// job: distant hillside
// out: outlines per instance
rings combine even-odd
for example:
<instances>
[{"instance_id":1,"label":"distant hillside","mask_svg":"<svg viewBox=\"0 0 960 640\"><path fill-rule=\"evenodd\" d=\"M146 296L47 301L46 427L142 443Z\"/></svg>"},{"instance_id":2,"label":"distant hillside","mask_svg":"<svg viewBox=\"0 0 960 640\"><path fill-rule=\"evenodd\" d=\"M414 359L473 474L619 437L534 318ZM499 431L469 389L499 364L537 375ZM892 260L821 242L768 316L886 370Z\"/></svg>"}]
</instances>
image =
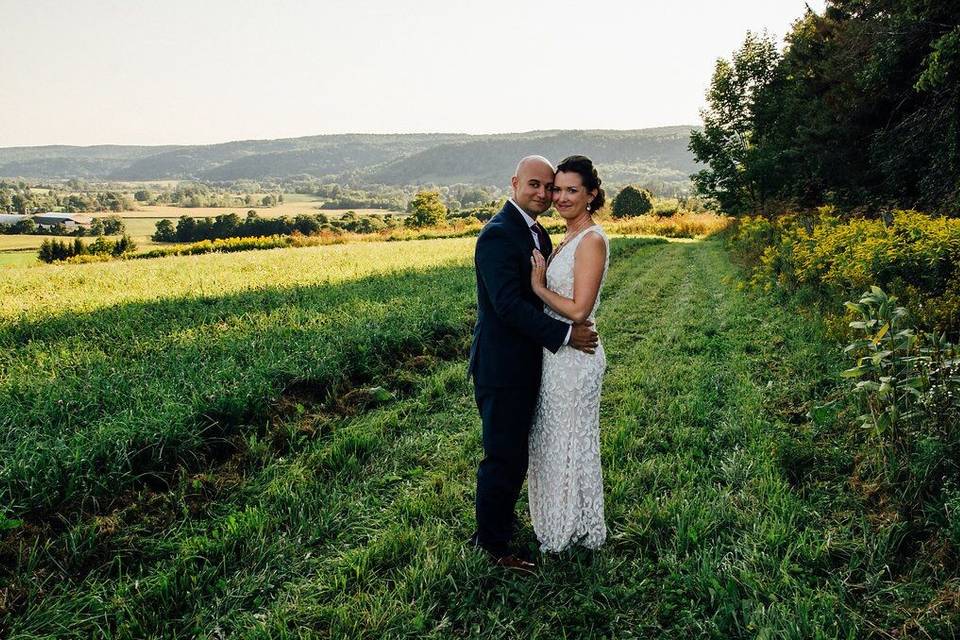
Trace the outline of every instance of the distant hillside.
<instances>
[{"instance_id":1,"label":"distant hillside","mask_svg":"<svg viewBox=\"0 0 960 640\"><path fill-rule=\"evenodd\" d=\"M669 181L685 180L697 167L687 147L691 126L626 131L558 131L502 136L473 136L470 140L447 143L398 160L371 171L368 175L371 182L390 184L411 184L426 183L449 184L459 182L484 183L502 183L505 176L511 175L519 158L532 152L556 161L575 153L589 156L601 168L605 168L604 177L612 182L636 181L656 174Z\"/></svg>"},{"instance_id":2,"label":"distant hillside","mask_svg":"<svg viewBox=\"0 0 960 640\"><path fill-rule=\"evenodd\" d=\"M81 146L49 145L48 146L0 148L0 177L104 179L143 158L165 153L180 148L176 146L133 146L113 145Z\"/></svg>"},{"instance_id":3,"label":"distant hillside","mask_svg":"<svg viewBox=\"0 0 960 640\"><path fill-rule=\"evenodd\" d=\"M653 181L685 184L696 166L687 146L691 125L639 130L538 131L525 133L482 135L454 134L342 134L271 140L240 141L210 145L159 146L155 147L107 145L84 147L56 146L0 148L0 176L38 179L135 180L190 179L213 181L279 178L304 174L361 184L440 184L465 183L502 185L521 156L537 152L555 161L575 152L592 157L604 171L605 178L613 183Z\"/></svg>"}]
</instances>

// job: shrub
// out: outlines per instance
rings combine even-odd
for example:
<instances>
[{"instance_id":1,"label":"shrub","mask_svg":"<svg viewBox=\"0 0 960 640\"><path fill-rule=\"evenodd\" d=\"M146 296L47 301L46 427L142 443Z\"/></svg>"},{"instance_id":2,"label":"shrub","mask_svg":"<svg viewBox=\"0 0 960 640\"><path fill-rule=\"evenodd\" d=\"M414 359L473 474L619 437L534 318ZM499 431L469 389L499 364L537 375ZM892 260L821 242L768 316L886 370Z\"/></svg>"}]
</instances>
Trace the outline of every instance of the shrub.
<instances>
[{"instance_id":1,"label":"shrub","mask_svg":"<svg viewBox=\"0 0 960 640\"><path fill-rule=\"evenodd\" d=\"M653 207L651 194L648 190L635 187L636 186L628 185L617 194L613 201L612 208L612 217L617 218L631 217L643 215L651 211Z\"/></svg>"},{"instance_id":2,"label":"shrub","mask_svg":"<svg viewBox=\"0 0 960 640\"><path fill-rule=\"evenodd\" d=\"M676 214L679 210L679 203L675 200L666 200L664 201L658 201L653 208L652 213L654 216L661 217L670 217Z\"/></svg>"},{"instance_id":3,"label":"shrub","mask_svg":"<svg viewBox=\"0 0 960 640\"><path fill-rule=\"evenodd\" d=\"M858 419L869 435L864 467L879 478L888 489L894 492L904 512L917 512L930 502L938 506L945 498L940 494L944 480L959 481L957 461L960 454L960 354L944 335L921 333L910 325L908 310L896 305L897 298L874 286L860 297L859 303L845 303L859 318L849 324L859 335L845 350L855 359L856 365L842 374L854 383L853 389L865 411Z\"/></svg>"},{"instance_id":4,"label":"shrub","mask_svg":"<svg viewBox=\"0 0 960 640\"><path fill-rule=\"evenodd\" d=\"M921 322L923 328L956 336L960 325L960 220L928 216L912 211L897 211L888 226L881 220L853 220L845 222L825 213L812 220L788 215L772 222L762 218L750 217L739 219L726 236L733 258L747 267L751 282L768 290L779 288L787 291L808 290L831 306L839 306L840 301L874 284L898 296L913 317Z\"/></svg>"}]
</instances>

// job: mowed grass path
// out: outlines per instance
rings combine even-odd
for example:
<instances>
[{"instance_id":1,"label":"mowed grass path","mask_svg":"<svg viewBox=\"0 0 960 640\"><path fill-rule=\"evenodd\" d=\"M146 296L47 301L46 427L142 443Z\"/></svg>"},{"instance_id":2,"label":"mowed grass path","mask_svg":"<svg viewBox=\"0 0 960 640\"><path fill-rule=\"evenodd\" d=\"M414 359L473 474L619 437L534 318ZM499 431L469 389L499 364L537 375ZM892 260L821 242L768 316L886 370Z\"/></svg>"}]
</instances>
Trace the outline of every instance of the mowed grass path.
<instances>
[{"instance_id":1,"label":"mowed grass path","mask_svg":"<svg viewBox=\"0 0 960 640\"><path fill-rule=\"evenodd\" d=\"M235 458L190 475L167 491L143 490L136 499L105 515L71 522L63 530L23 545L14 556L6 628L10 637L238 638L661 637L855 638L886 634L912 616L886 589L883 557L867 542L840 469L822 469L805 479L784 473L782 449L799 437L795 423L814 397L833 384L840 362L813 322L744 295L732 283L733 270L718 243L648 243L618 239L598 322L610 362L604 390L601 428L609 541L596 553L579 550L544 558L537 576L525 579L493 567L463 543L473 528L474 473L481 454L479 421L461 357L440 357L394 365L409 372L407 387L379 406L356 407L346 397L319 403L293 396L274 418L272 438L251 433ZM535 542L527 523L520 541Z\"/></svg>"}]
</instances>

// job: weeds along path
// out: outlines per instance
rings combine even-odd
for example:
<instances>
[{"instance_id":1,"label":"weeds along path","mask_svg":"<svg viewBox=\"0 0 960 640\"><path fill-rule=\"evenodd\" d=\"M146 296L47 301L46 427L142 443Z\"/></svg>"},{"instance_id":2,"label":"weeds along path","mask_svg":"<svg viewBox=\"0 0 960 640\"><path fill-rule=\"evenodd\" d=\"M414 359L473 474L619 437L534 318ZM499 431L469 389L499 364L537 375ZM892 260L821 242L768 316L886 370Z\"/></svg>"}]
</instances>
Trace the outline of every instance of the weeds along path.
<instances>
[{"instance_id":1,"label":"weeds along path","mask_svg":"<svg viewBox=\"0 0 960 640\"><path fill-rule=\"evenodd\" d=\"M472 529L476 465L481 455L479 422L462 359L435 359L408 370L408 391L379 406L331 414L330 405L295 401L276 427L286 434L281 453L264 437L250 434L236 463L196 473L166 492L151 493L117 511L83 522L17 553L7 588L7 630L11 637L359 637L380 638L427 637L859 637L865 624L851 609L848 576L837 570L838 545L850 543L817 509L819 504L787 482L778 456L785 420L832 372L810 364L824 343L800 318L746 298L728 282L733 270L717 243L653 243L618 239L598 324L611 363L605 382L601 427L609 540L600 552L574 551L544 558L537 578L523 579L497 569L464 544ZM519 535L524 544L535 543L528 522Z\"/></svg>"}]
</instances>

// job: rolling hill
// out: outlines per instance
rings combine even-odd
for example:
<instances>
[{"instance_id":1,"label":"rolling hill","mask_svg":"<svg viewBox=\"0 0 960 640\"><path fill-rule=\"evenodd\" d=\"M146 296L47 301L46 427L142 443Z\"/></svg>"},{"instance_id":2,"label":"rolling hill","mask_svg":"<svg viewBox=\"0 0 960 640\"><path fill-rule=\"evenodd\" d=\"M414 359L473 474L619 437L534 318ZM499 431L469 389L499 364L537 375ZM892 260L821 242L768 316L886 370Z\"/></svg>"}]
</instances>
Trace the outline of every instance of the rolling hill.
<instances>
[{"instance_id":1,"label":"rolling hill","mask_svg":"<svg viewBox=\"0 0 960 640\"><path fill-rule=\"evenodd\" d=\"M575 152L593 157L609 182L661 181L667 183L683 183L697 167L687 146L691 125L637 130L536 131L521 133L481 135L457 134L341 134L270 140L250 140L208 145L152 146L101 145L84 147L56 146L0 148L0 176L9 178L111 180L118 181L180 179L215 181L281 178L303 174L356 184L501 184L511 173L518 158L535 152L556 160Z\"/></svg>"}]
</instances>

